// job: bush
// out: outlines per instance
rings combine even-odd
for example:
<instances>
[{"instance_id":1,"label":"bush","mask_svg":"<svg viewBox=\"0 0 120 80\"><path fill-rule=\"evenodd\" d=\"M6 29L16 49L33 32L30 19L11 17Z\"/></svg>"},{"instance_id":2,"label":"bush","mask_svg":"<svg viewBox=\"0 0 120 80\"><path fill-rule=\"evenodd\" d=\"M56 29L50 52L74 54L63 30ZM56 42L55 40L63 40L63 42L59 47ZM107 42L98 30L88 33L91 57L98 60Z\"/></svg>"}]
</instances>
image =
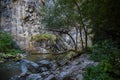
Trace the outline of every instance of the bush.
<instances>
[{"instance_id":1,"label":"bush","mask_svg":"<svg viewBox=\"0 0 120 80\"><path fill-rule=\"evenodd\" d=\"M93 66L89 66L91 67L86 68L86 72L84 73L84 77L85 79L83 80L119 80L120 72L120 49L119 49L116 47L115 47L113 43L108 41L103 41L105 42L101 42L94 45L91 49L91 51L92 53L90 58L96 61L98 61L101 63L95 67Z\"/></svg>"},{"instance_id":2,"label":"bush","mask_svg":"<svg viewBox=\"0 0 120 80\"><path fill-rule=\"evenodd\" d=\"M107 41L96 43L98 44L93 45L93 47L91 49L91 55L90 59L97 61L105 60L109 58L111 55L109 54L113 53L114 49L113 43L109 41L105 40Z\"/></svg>"},{"instance_id":3,"label":"bush","mask_svg":"<svg viewBox=\"0 0 120 80\"><path fill-rule=\"evenodd\" d=\"M0 63L5 62L3 61L7 61L4 59L8 59L12 57L12 58L16 56L18 53L22 53L22 51L18 49L16 49L12 46L14 45L11 37L8 33L1 31L0 32Z\"/></svg>"},{"instance_id":4,"label":"bush","mask_svg":"<svg viewBox=\"0 0 120 80\"><path fill-rule=\"evenodd\" d=\"M90 66L86 68L86 72L82 75L84 75L84 80L115 80L111 77L110 77L108 73L111 68L111 65L107 62L104 61L102 62L98 65L96 66Z\"/></svg>"},{"instance_id":5,"label":"bush","mask_svg":"<svg viewBox=\"0 0 120 80\"><path fill-rule=\"evenodd\" d=\"M2 31L0 31L0 52L5 52L12 48L12 39L10 35Z\"/></svg>"}]
</instances>

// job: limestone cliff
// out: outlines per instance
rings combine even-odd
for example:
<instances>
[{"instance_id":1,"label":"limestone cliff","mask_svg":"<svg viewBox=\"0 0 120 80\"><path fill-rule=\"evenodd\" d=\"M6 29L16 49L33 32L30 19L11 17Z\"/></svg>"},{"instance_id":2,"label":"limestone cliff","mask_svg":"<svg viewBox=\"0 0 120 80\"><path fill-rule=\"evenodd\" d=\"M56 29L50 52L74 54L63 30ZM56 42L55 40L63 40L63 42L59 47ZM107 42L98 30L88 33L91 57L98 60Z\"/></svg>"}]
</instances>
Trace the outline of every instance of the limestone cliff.
<instances>
[{"instance_id":1,"label":"limestone cliff","mask_svg":"<svg viewBox=\"0 0 120 80\"><path fill-rule=\"evenodd\" d=\"M0 11L0 15L1 19L0 21L1 23L0 28L10 33L12 36L14 40L15 41L16 41L18 45L19 45L21 49L26 50L29 48L30 44L30 36L41 33L45 32L43 31L39 31L41 27L43 27L39 21L40 17L38 12L37 11L38 8L42 5L40 1L41 0L2 0L1 2L1 6L2 6Z\"/></svg>"},{"instance_id":2,"label":"limestone cliff","mask_svg":"<svg viewBox=\"0 0 120 80\"><path fill-rule=\"evenodd\" d=\"M1 1L0 14L0 29L1 29L8 32L12 35L13 39L21 49L27 51L31 51L31 50L35 53L37 53L38 52L34 52L37 49L39 53L44 52L46 53L49 52L46 48L46 44L50 42L48 42L46 43L45 41L39 44L36 45L38 46L33 46L35 43L30 40L31 36L38 35L36 34L49 33L43 29L44 27L45 26L41 24L40 19L43 17L40 14L40 10L39 8L43 5L41 1L42 0L3 0ZM58 45L52 47L56 48L56 47L60 49L58 50L62 50L61 46L62 47L61 43L62 44L63 44L67 46L62 46L65 47L70 48L74 48L74 45L70 37L69 36L64 34L63 36L62 34L63 39L61 40L64 42L58 41L57 43ZM76 42L76 29L72 28L74 29L71 29L70 33L71 35L74 39ZM81 48L80 35L78 32L78 48ZM91 44L91 40L88 40L90 44ZM84 31L82 37L84 38Z\"/></svg>"}]
</instances>

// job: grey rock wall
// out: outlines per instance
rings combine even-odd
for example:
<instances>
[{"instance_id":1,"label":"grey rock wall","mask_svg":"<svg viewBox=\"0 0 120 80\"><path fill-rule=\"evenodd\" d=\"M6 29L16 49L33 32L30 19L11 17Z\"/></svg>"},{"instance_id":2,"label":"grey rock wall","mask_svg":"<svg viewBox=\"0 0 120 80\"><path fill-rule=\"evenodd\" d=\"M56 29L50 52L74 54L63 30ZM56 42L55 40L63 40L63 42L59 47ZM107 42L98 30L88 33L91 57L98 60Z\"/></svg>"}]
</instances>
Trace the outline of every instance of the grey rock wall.
<instances>
[{"instance_id":1,"label":"grey rock wall","mask_svg":"<svg viewBox=\"0 0 120 80\"><path fill-rule=\"evenodd\" d=\"M46 45L45 47L41 47L47 44L43 42L41 43L42 45L40 46L38 45L37 47L32 45L36 44L32 41L30 41L31 36L33 36L37 34L46 33L50 33L43 30L44 26L44 25L41 24L40 19L43 17L41 16L40 15L40 9L39 9L42 5L41 0L3 0L1 1L0 16L0 29L4 29L3 30L8 32L12 35L13 39L22 50L29 51L29 53L32 49L33 53L46 53L50 52L45 49ZM66 46L63 47L72 48L74 48L74 45L71 39L68 35L62 35L63 39L64 42L62 43L59 41L60 42L56 44L61 44L58 46L60 50L61 47L63 46L60 46L60 45L64 43ZM70 33L75 40L76 38L76 30L73 28ZM78 47L81 48L81 44L79 35L81 34L78 34ZM91 45L91 40L89 40L88 41ZM84 38L84 33L82 37ZM37 48L37 52L36 50Z\"/></svg>"},{"instance_id":2,"label":"grey rock wall","mask_svg":"<svg viewBox=\"0 0 120 80\"><path fill-rule=\"evenodd\" d=\"M1 1L2 7L0 11L0 15L1 13L0 18L1 16L0 23L0 28L4 30L5 31L9 32L12 36L14 40L15 41L16 41L18 45L19 45L21 49L26 50L28 49L31 44L30 39L31 36L34 35L41 33L44 33L44 31L39 31L41 27L43 27L41 23L39 21L40 17L38 11L37 13L37 9L41 6L40 0L3 0Z\"/></svg>"}]
</instances>

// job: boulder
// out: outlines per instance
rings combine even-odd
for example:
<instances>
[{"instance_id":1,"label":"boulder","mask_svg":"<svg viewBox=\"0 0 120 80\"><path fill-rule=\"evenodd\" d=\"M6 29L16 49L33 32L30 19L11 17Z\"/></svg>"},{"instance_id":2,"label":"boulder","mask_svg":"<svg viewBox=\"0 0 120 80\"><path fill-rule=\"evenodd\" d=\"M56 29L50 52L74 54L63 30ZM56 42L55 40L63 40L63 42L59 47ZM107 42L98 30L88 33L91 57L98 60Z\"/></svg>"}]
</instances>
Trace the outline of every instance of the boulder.
<instances>
[{"instance_id":1,"label":"boulder","mask_svg":"<svg viewBox=\"0 0 120 80\"><path fill-rule=\"evenodd\" d=\"M57 69L58 66L55 60L54 60L52 61L51 62L51 69L53 70Z\"/></svg>"},{"instance_id":2,"label":"boulder","mask_svg":"<svg viewBox=\"0 0 120 80\"><path fill-rule=\"evenodd\" d=\"M44 72L49 70L45 67L39 67L39 72Z\"/></svg>"},{"instance_id":3,"label":"boulder","mask_svg":"<svg viewBox=\"0 0 120 80\"><path fill-rule=\"evenodd\" d=\"M30 75L26 77L26 80L43 80L40 74L30 74Z\"/></svg>"},{"instance_id":4,"label":"boulder","mask_svg":"<svg viewBox=\"0 0 120 80\"><path fill-rule=\"evenodd\" d=\"M45 67L50 68L50 64L51 66L50 61L46 60L42 60L38 62L39 66L41 67Z\"/></svg>"},{"instance_id":5,"label":"boulder","mask_svg":"<svg viewBox=\"0 0 120 80\"><path fill-rule=\"evenodd\" d=\"M83 75L81 74L79 74L76 76L77 80L83 80Z\"/></svg>"},{"instance_id":6,"label":"boulder","mask_svg":"<svg viewBox=\"0 0 120 80\"><path fill-rule=\"evenodd\" d=\"M44 77L48 75L50 75L50 72L48 71L44 72L43 73L42 71L41 76Z\"/></svg>"},{"instance_id":7,"label":"boulder","mask_svg":"<svg viewBox=\"0 0 120 80\"><path fill-rule=\"evenodd\" d=\"M21 63L21 67L22 73L26 73L28 71L35 73L37 70L39 66L37 63L24 59L20 61Z\"/></svg>"},{"instance_id":8,"label":"boulder","mask_svg":"<svg viewBox=\"0 0 120 80\"><path fill-rule=\"evenodd\" d=\"M70 75L70 73L66 71L67 72L61 72L58 76L59 80L62 80L66 77Z\"/></svg>"},{"instance_id":9,"label":"boulder","mask_svg":"<svg viewBox=\"0 0 120 80\"><path fill-rule=\"evenodd\" d=\"M52 74L50 75L46 78L43 80L56 80L55 76Z\"/></svg>"}]
</instances>

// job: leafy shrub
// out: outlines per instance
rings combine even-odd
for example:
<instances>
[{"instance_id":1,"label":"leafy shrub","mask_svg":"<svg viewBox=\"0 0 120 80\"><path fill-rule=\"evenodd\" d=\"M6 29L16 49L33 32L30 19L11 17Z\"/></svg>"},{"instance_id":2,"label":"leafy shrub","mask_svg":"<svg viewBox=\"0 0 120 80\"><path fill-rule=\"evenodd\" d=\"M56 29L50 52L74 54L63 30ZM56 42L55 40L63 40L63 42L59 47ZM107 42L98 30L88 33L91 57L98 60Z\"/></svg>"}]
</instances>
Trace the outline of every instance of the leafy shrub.
<instances>
[{"instance_id":1,"label":"leafy shrub","mask_svg":"<svg viewBox=\"0 0 120 80\"><path fill-rule=\"evenodd\" d=\"M109 58L111 53L113 53L111 52L115 50L113 50L114 48L113 43L106 40L107 41L96 43L98 44L93 45L93 47L91 49L91 55L90 59L92 59L96 61L98 61L105 60Z\"/></svg>"},{"instance_id":2,"label":"leafy shrub","mask_svg":"<svg viewBox=\"0 0 120 80\"><path fill-rule=\"evenodd\" d=\"M87 68L85 74L84 72L84 76L85 80L119 80L120 72L120 49L119 49L116 47L115 47L113 43L108 41L103 41L105 42L101 42L99 43L94 45L91 49L91 51L92 53L90 58L96 61L98 61L101 63L95 67L93 66Z\"/></svg>"},{"instance_id":3,"label":"leafy shrub","mask_svg":"<svg viewBox=\"0 0 120 80\"><path fill-rule=\"evenodd\" d=\"M9 53L7 54L15 55L19 53L22 53L22 51L18 49L12 49L8 50L9 51L5 54Z\"/></svg>"},{"instance_id":4,"label":"leafy shrub","mask_svg":"<svg viewBox=\"0 0 120 80\"><path fill-rule=\"evenodd\" d=\"M111 68L111 66L108 62L104 62L104 61L99 64L100 65L94 66L90 66L86 68L86 72L82 75L84 75L84 80L113 80L113 78L109 76L109 74L108 73Z\"/></svg>"},{"instance_id":5,"label":"leafy shrub","mask_svg":"<svg viewBox=\"0 0 120 80\"><path fill-rule=\"evenodd\" d=\"M115 49L111 49L111 53L109 58L108 61L112 66L111 73L110 71L111 76L116 77L118 77L120 80L120 49L114 48Z\"/></svg>"},{"instance_id":6,"label":"leafy shrub","mask_svg":"<svg viewBox=\"0 0 120 80\"><path fill-rule=\"evenodd\" d=\"M12 39L10 35L2 31L0 31L0 52L5 52L12 48Z\"/></svg>"},{"instance_id":7,"label":"leafy shrub","mask_svg":"<svg viewBox=\"0 0 120 80\"><path fill-rule=\"evenodd\" d=\"M22 51L18 49L16 49L12 46L14 45L11 37L8 33L1 31L0 32L0 63L6 61L4 60L12 57L15 57L18 53L22 53Z\"/></svg>"}]
</instances>

